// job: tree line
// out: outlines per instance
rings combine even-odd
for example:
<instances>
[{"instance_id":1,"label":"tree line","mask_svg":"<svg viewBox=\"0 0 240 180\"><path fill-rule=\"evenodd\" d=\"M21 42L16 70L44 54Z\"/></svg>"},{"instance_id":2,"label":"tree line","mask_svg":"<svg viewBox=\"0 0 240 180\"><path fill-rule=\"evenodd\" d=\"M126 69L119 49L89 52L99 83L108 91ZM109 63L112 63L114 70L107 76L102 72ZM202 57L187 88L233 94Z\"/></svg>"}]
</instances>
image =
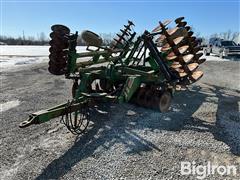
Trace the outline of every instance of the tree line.
<instances>
[{"instance_id":1,"label":"tree line","mask_svg":"<svg viewBox=\"0 0 240 180\"><path fill-rule=\"evenodd\" d=\"M15 37L0 35L0 46L1 44L10 45L49 45L50 37L47 37L43 32L39 34L38 33L37 37L29 36L26 37L25 35L17 37L17 38ZM109 45L114 37L115 35L115 33L100 33L99 35L103 40L103 45ZM82 46L86 45L84 41L82 39L80 35L77 40L77 45Z\"/></svg>"},{"instance_id":2,"label":"tree line","mask_svg":"<svg viewBox=\"0 0 240 180\"><path fill-rule=\"evenodd\" d=\"M37 35L37 37L29 36L25 37L24 32L22 36L17 37L5 36L0 35L0 44L13 45L48 45L50 40L51 39L47 36L43 32ZM201 36L200 37L200 33L195 33L196 38L200 38L204 41L203 42L207 44L209 39L213 37L216 37L221 38L227 40L232 40L236 42L236 43L240 43L240 33L238 32L233 32L230 30L229 30L225 32L212 34L212 35L207 37ZM103 45L109 45L115 36L115 33L100 33L99 35L103 40ZM86 45L84 41L81 38L81 36L79 36L77 41L77 45L82 46Z\"/></svg>"}]
</instances>

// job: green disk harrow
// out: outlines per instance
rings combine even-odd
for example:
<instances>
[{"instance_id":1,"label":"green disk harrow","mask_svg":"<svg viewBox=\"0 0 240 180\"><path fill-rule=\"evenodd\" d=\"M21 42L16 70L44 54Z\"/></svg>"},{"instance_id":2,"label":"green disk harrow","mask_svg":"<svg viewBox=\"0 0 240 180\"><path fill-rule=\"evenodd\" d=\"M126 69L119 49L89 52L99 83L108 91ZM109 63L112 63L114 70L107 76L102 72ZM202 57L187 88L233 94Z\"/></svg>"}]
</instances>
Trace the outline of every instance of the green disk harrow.
<instances>
[{"instance_id":1,"label":"green disk harrow","mask_svg":"<svg viewBox=\"0 0 240 180\"><path fill-rule=\"evenodd\" d=\"M184 20L184 16L176 19L174 28L167 28L171 21L159 22L159 25L151 31L146 31L142 34L137 36L133 29L135 25L130 21L120 31L112 41L109 46L102 46L103 42L102 38L93 32L87 30L82 32L80 36L76 33L70 33L70 29L63 25L53 25L51 28L50 39L49 72L54 75L65 75L66 78L73 80L72 93L72 99L67 102L48 109L39 111L31 114L28 119L20 124L21 129L33 124L38 124L46 122L57 117L62 117L62 121L71 132L75 134L81 134L86 130L89 122L89 109L102 102L133 103L148 108L152 108L164 112L168 111L171 104L172 98L176 90L184 89L189 85L197 81L203 76L203 72L197 69L206 59L200 59L203 53L198 53L200 49L191 29ZM78 37L84 40L87 46L86 52L78 53L76 49Z\"/></svg>"}]
</instances>

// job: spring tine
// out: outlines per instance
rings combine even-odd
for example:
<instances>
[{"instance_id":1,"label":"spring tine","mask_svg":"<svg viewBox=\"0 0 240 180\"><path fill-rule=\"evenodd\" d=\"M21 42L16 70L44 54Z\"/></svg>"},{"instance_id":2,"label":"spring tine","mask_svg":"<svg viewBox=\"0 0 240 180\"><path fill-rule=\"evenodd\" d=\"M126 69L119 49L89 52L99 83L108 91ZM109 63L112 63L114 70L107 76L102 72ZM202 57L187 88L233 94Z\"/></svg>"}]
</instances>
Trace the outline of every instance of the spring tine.
<instances>
[{"instance_id":1,"label":"spring tine","mask_svg":"<svg viewBox=\"0 0 240 180\"><path fill-rule=\"evenodd\" d=\"M185 17L180 17L176 19L175 18L175 23L180 23L184 18Z\"/></svg>"}]
</instances>

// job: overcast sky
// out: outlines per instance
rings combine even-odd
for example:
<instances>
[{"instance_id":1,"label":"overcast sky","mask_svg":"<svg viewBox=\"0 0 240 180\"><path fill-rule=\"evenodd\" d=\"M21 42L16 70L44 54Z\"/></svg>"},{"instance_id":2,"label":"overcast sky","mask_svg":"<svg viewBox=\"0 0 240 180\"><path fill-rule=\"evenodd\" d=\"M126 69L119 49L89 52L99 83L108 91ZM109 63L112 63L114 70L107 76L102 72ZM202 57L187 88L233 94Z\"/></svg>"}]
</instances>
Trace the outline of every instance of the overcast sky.
<instances>
[{"instance_id":1,"label":"overcast sky","mask_svg":"<svg viewBox=\"0 0 240 180\"><path fill-rule=\"evenodd\" d=\"M1 35L21 36L24 29L24 31L26 36L35 36L41 32L49 34L51 25L60 23L68 26L73 31L80 31L87 29L100 33L118 32L122 25L126 23L128 19L132 20L136 25L135 30L138 32L142 32L146 29L151 31L158 23L158 21L162 21L166 19L174 19L180 16L185 16L190 25L194 27L196 32L200 32L201 35L206 36L215 33L223 32L228 30L239 31L240 14L239 16L240 3L239 0L208 0L193 0L175 1L177 0L131 1L122 0L114 1L70 1L56 1L52 0L48 1L34 0L30 1L26 0L22 1L1 0Z\"/></svg>"}]
</instances>

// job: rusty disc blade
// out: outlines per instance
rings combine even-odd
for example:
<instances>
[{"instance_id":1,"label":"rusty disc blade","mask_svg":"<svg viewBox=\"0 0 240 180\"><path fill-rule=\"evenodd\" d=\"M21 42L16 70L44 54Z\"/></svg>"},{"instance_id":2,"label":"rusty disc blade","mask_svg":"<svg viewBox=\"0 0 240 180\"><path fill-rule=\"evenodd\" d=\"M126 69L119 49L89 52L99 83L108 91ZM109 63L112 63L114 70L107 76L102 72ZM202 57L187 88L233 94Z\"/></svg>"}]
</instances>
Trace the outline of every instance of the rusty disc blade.
<instances>
[{"instance_id":1,"label":"rusty disc blade","mask_svg":"<svg viewBox=\"0 0 240 180\"><path fill-rule=\"evenodd\" d=\"M189 36L190 41L194 42L195 40L196 42L196 37L194 36L190 37Z\"/></svg>"},{"instance_id":2,"label":"rusty disc blade","mask_svg":"<svg viewBox=\"0 0 240 180\"><path fill-rule=\"evenodd\" d=\"M167 44L162 43L165 45L163 45L161 50L163 51L167 51L167 50L171 49L172 46L166 42L165 43ZM178 37L174 39L173 40L174 45L178 45L184 38L183 36L179 37Z\"/></svg>"},{"instance_id":3,"label":"rusty disc blade","mask_svg":"<svg viewBox=\"0 0 240 180\"><path fill-rule=\"evenodd\" d=\"M159 26L158 26L152 30L152 32L157 32L157 31L160 31L162 29L162 26L161 25L163 25L164 27L166 26L172 22L172 20L166 20L162 22L159 22ZM160 25L160 24L162 24Z\"/></svg>"},{"instance_id":4,"label":"rusty disc blade","mask_svg":"<svg viewBox=\"0 0 240 180\"><path fill-rule=\"evenodd\" d=\"M196 53L201 50L201 47L198 46L196 47L193 49L192 48L193 53Z\"/></svg>"},{"instance_id":5,"label":"rusty disc blade","mask_svg":"<svg viewBox=\"0 0 240 180\"><path fill-rule=\"evenodd\" d=\"M70 29L66 26L58 24L51 26L51 30L55 32L58 32L62 34L69 34L70 33Z\"/></svg>"},{"instance_id":6,"label":"rusty disc blade","mask_svg":"<svg viewBox=\"0 0 240 180\"><path fill-rule=\"evenodd\" d=\"M191 28L190 26L185 26L185 28L188 32Z\"/></svg>"},{"instance_id":7,"label":"rusty disc blade","mask_svg":"<svg viewBox=\"0 0 240 180\"><path fill-rule=\"evenodd\" d=\"M204 59L199 59L197 62L200 64L204 63L206 61L205 57Z\"/></svg>"},{"instance_id":8,"label":"rusty disc blade","mask_svg":"<svg viewBox=\"0 0 240 180\"><path fill-rule=\"evenodd\" d=\"M195 47L199 44L198 43L197 41L193 41L192 43L192 47Z\"/></svg>"},{"instance_id":9,"label":"rusty disc blade","mask_svg":"<svg viewBox=\"0 0 240 180\"><path fill-rule=\"evenodd\" d=\"M194 55L192 54L186 54L188 55L184 55L183 58L182 58L185 63L188 63L193 59Z\"/></svg>"},{"instance_id":10,"label":"rusty disc blade","mask_svg":"<svg viewBox=\"0 0 240 180\"><path fill-rule=\"evenodd\" d=\"M64 35L57 32L51 32L49 36L53 39L66 39L66 37Z\"/></svg>"},{"instance_id":11,"label":"rusty disc blade","mask_svg":"<svg viewBox=\"0 0 240 180\"><path fill-rule=\"evenodd\" d=\"M192 64L188 64L187 66L190 72L191 70L191 72L197 69L199 65L198 63L190 63Z\"/></svg>"},{"instance_id":12,"label":"rusty disc blade","mask_svg":"<svg viewBox=\"0 0 240 180\"><path fill-rule=\"evenodd\" d=\"M192 36L193 35L193 31L189 31L188 34L188 36Z\"/></svg>"},{"instance_id":13,"label":"rusty disc blade","mask_svg":"<svg viewBox=\"0 0 240 180\"><path fill-rule=\"evenodd\" d=\"M199 54L195 54L194 58L197 60L204 54L202 53L197 53Z\"/></svg>"},{"instance_id":14,"label":"rusty disc blade","mask_svg":"<svg viewBox=\"0 0 240 180\"><path fill-rule=\"evenodd\" d=\"M169 44L165 44L165 45L161 47L161 51L164 52L170 50L172 48Z\"/></svg>"},{"instance_id":15,"label":"rusty disc blade","mask_svg":"<svg viewBox=\"0 0 240 180\"><path fill-rule=\"evenodd\" d=\"M180 73L184 73L185 72L184 69L180 68L173 69L177 72Z\"/></svg>"},{"instance_id":16,"label":"rusty disc blade","mask_svg":"<svg viewBox=\"0 0 240 180\"><path fill-rule=\"evenodd\" d=\"M178 51L182 54L188 50L189 46L187 45L185 45L180 47L179 46Z\"/></svg>"},{"instance_id":17,"label":"rusty disc blade","mask_svg":"<svg viewBox=\"0 0 240 180\"><path fill-rule=\"evenodd\" d=\"M175 18L175 23L180 23L184 18L185 17L180 17L176 19Z\"/></svg>"},{"instance_id":18,"label":"rusty disc blade","mask_svg":"<svg viewBox=\"0 0 240 180\"><path fill-rule=\"evenodd\" d=\"M194 82L198 80L203 76L203 72L201 71L195 71L195 73L194 71L190 77L190 79Z\"/></svg>"},{"instance_id":19,"label":"rusty disc blade","mask_svg":"<svg viewBox=\"0 0 240 180\"><path fill-rule=\"evenodd\" d=\"M174 52L170 52L166 58L168 60L172 60L177 58L177 57Z\"/></svg>"},{"instance_id":20,"label":"rusty disc blade","mask_svg":"<svg viewBox=\"0 0 240 180\"><path fill-rule=\"evenodd\" d=\"M182 37L178 37L173 40L174 44L177 45L181 42L182 42L182 41L184 38L184 36L180 36Z\"/></svg>"},{"instance_id":21,"label":"rusty disc blade","mask_svg":"<svg viewBox=\"0 0 240 180\"><path fill-rule=\"evenodd\" d=\"M171 68L176 69L182 67L182 65L178 62L174 61L171 65Z\"/></svg>"},{"instance_id":22,"label":"rusty disc blade","mask_svg":"<svg viewBox=\"0 0 240 180\"><path fill-rule=\"evenodd\" d=\"M187 22L183 21L184 22L179 22L177 26L180 27L185 27L187 24Z\"/></svg>"},{"instance_id":23,"label":"rusty disc blade","mask_svg":"<svg viewBox=\"0 0 240 180\"><path fill-rule=\"evenodd\" d=\"M186 76L189 75L185 72L179 72L178 74L180 78L181 76L181 78Z\"/></svg>"},{"instance_id":24,"label":"rusty disc blade","mask_svg":"<svg viewBox=\"0 0 240 180\"><path fill-rule=\"evenodd\" d=\"M179 28L180 27L174 27L176 28L169 29L166 31L169 36L173 35Z\"/></svg>"}]
</instances>

